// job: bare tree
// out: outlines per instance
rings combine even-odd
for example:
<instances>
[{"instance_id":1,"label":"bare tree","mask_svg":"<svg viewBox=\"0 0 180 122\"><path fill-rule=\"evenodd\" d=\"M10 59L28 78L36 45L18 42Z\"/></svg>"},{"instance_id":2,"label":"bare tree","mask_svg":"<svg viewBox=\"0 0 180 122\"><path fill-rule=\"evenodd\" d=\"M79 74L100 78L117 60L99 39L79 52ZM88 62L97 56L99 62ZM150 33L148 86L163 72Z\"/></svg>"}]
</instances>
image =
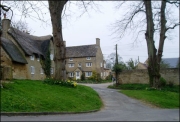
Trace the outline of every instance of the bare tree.
<instances>
[{"instance_id":1,"label":"bare tree","mask_svg":"<svg viewBox=\"0 0 180 122\"><path fill-rule=\"evenodd\" d=\"M64 78L65 72L65 51L65 46L63 42L62 27L62 17L67 15L66 14L65 11L67 7L67 2L72 3L72 2L68 0L60 1L51 1L49 0L48 3L48 7L46 6L44 6L48 8L49 8L52 26L53 35L54 49L55 53L54 57L55 67L55 77L53 78L58 79L65 80L65 76ZM10 11L9 10L12 6L16 8L20 9L21 13L22 13L21 16L30 17L38 19L44 22L46 22L43 18L44 13L43 12L41 9L43 2L41 1L40 7L35 4L38 4L31 1L16 1L11 3L10 7L5 6L2 4L0 4L2 8L6 11ZM81 16L86 12L88 12L88 8L93 9L93 5L94 6L97 8L97 4L93 4L95 3L91 1L77 1L76 5L80 8L84 8L84 10L80 16ZM37 17L35 17L30 14L33 10L36 14L37 12Z\"/></svg>"},{"instance_id":2,"label":"bare tree","mask_svg":"<svg viewBox=\"0 0 180 122\"><path fill-rule=\"evenodd\" d=\"M143 0L143 1L138 2L131 4L130 9L124 16L124 18L118 21L114 24L114 29L115 29L114 33L118 33L118 38L122 38L128 29L132 30L135 32L137 32L135 40L136 42L140 33L145 32L145 37L147 45L148 55L148 64L149 82L151 87L159 88L160 87L159 80L161 76L159 72L160 70L160 63L163 51L164 43L164 42L166 38L166 34L168 30L173 29L180 24L179 21L172 20L168 13L169 13L169 9L168 11L167 8L166 4L169 3L179 8L180 1L176 1L162 0L158 2L155 2ZM159 42L158 51L155 46L154 34L155 34L158 33L159 35ZM122 5L126 3L127 2L123 2L116 7L120 9ZM146 28L142 28L145 26L146 24ZM167 20L166 16L167 17L169 18Z\"/></svg>"}]
</instances>

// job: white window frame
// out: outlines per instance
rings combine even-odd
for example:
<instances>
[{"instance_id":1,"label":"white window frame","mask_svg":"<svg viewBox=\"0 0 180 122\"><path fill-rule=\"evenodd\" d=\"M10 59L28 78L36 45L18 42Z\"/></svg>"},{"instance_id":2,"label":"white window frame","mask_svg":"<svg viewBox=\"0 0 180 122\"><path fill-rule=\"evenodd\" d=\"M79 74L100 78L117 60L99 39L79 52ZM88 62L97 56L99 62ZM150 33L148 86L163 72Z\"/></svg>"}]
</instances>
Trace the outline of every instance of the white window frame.
<instances>
[{"instance_id":1,"label":"white window frame","mask_svg":"<svg viewBox=\"0 0 180 122\"><path fill-rule=\"evenodd\" d=\"M101 68L102 67L102 63L100 63Z\"/></svg>"},{"instance_id":2,"label":"white window frame","mask_svg":"<svg viewBox=\"0 0 180 122\"><path fill-rule=\"evenodd\" d=\"M106 76L106 72L104 72L104 76Z\"/></svg>"},{"instance_id":3,"label":"white window frame","mask_svg":"<svg viewBox=\"0 0 180 122\"><path fill-rule=\"evenodd\" d=\"M91 57L86 57L86 60L91 60Z\"/></svg>"},{"instance_id":4,"label":"white window frame","mask_svg":"<svg viewBox=\"0 0 180 122\"><path fill-rule=\"evenodd\" d=\"M69 72L69 77L74 77L74 73L73 72Z\"/></svg>"},{"instance_id":5,"label":"white window frame","mask_svg":"<svg viewBox=\"0 0 180 122\"><path fill-rule=\"evenodd\" d=\"M34 60L34 55L31 55L30 58L30 60Z\"/></svg>"},{"instance_id":6,"label":"white window frame","mask_svg":"<svg viewBox=\"0 0 180 122\"><path fill-rule=\"evenodd\" d=\"M92 76L92 72L87 72L85 73L86 77L88 77Z\"/></svg>"},{"instance_id":7,"label":"white window frame","mask_svg":"<svg viewBox=\"0 0 180 122\"><path fill-rule=\"evenodd\" d=\"M104 63L104 68L106 68L106 63Z\"/></svg>"},{"instance_id":8,"label":"white window frame","mask_svg":"<svg viewBox=\"0 0 180 122\"><path fill-rule=\"evenodd\" d=\"M43 68L40 68L40 74L44 74L44 72Z\"/></svg>"},{"instance_id":9,"label":"white window frame","mask_svg":"<svg viewBox=\"0 0 180 122\"><path fill-rule=\"evenodd\" d=\"M78 67L81 67L81 63L78 63Z\"/></svg>"},{"instance_id":10,"label":"white window frame","mask_svg":"<svg viewBox=\"0 0 180 122\"><path fill-rule=\"evenodd\" d=\"M54 74L54 68L52 66L50 69L50 73L53 74Z\"/></svg>"},{"instance_id":11,"label":"white window frame","mask_svg":"<svg viewBox=\"0 0 180 122\"><path fill-rule=\"evenodd\" d=\"M86 63L86 67L92 67L92 63L91 62L87 62L89 63Z\"/></svg>"},{"instance_id":12,"label":"white window frame","mask_svg":"<svg viewBox=\"0 0 180 122\"><path fill-rule=\"evenodd\" d=\"M101 71L101 76L102 78L103 74Z\"/></svg>"},{"instance_id":13,"label":"white window frame","mask_svg":"<svg viewBox=\"0 0 180 122\"><path fill-rule=\"evenodd\" d=\"M68 63L69 67L74 67L74 63L69 63L69 65Z\"/></svg>"},{"instance_id":14,"label":"white window frame","mask_svg":"<svg viewBox=\"0 0 180 122\"><path fill-rule=\"evenodd\" d=\"M69 58L69 61L73 61L73 58Z\"/></svg>"},{"instance_id":15,"label":"white window frame","mask_svg":"<svg viewBox=\"0 0 180 122\"><path fill-rule=\"evenodd\" d=\"M33 66L31 66L30 69L31 74L35 74L35 67Z\"/></svg>"},{"instance_id":16,"label":"white window frame","mask_svg":"<svg viewBox=\"0 0 180 122\"><path fill-rule=\"evenodd\" d=\"M53 60L54 56L54 54L50 54L50 56L51 62Z\"/></svg>"}]
</instances>

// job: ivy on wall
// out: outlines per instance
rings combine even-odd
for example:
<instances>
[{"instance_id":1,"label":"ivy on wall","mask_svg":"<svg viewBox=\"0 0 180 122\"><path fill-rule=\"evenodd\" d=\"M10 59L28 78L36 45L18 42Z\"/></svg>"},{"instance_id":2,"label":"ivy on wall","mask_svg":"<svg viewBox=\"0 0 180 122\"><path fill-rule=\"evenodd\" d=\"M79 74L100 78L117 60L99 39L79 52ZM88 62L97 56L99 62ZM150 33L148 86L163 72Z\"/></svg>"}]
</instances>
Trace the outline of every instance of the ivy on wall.
<instances>
[{"instance_id":1,"label":"ivy on wall","mask_svg":"<svg viewBox=\"0 0 180 122\"><path fill-rule=\"evenodd\" d=\"M49 49L46 53L45 59L40 58L40 62L42 67L44 71L44 73L46 76L47 79L48 77L49 79L50 75L51 70L50 72L51 66L51 62L50 55L50 51Z\"/></svg>"}]
</instances>

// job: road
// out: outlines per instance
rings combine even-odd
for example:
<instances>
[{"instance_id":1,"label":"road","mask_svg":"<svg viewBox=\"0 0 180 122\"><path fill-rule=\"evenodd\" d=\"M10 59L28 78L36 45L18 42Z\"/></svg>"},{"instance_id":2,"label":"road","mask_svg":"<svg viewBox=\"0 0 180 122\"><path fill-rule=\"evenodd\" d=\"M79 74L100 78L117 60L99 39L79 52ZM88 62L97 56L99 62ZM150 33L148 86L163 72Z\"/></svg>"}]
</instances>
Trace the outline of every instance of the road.
<instances>
[{"instance_id":1,"label":"road","mask_svg":"<svg viewBox=\"0 0 180 122\"><path fill-rule=\"evenodd\" d=\"M48 115L28 116L1 116L1 121L179 121L179 109L162 109L151 106L134 99L128 97L123 94L119 93L118 90L110 89L106 87L112 83L107 83L105 84L83 84L91 87L98 92L104 103L104 106L100 111L91 113L76 114L72 114L52 115Z\"/></svg>"}]
</instances>

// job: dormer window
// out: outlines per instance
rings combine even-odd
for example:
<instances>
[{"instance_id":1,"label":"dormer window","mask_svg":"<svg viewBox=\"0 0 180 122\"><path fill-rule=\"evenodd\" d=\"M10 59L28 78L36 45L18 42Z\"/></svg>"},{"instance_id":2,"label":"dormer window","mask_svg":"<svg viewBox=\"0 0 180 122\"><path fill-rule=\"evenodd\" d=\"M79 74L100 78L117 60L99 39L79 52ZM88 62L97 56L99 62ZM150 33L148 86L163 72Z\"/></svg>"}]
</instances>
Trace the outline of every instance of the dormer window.
<instances>
[{"instance_id":1,"label":"dormer window","mask_svg":"<svg viewBox=\"0 0 180 122\"><path fill-rule=\"evenodd\" d=\"M86 60L91 60L91 57L87 57Z\"/></svg>"},{"instance_id":2,"label":"dormer window","mask_svg":"<svg viewBox=\"0 0 180 122\"><path fill-rule=\"evenodd\" d=\"M69 58L69 61L73 61L73 58Z\"/></svg>"},{"instance_id":3,"label":"dormer window","mask_svg":"<svg viewBox=\"0 0 180 122\"><path fill-rule=\"evenodd\" d=\"M30 58L30 60L34 60L34 55L31 55Z\"/></svg>"}]
</instances>

